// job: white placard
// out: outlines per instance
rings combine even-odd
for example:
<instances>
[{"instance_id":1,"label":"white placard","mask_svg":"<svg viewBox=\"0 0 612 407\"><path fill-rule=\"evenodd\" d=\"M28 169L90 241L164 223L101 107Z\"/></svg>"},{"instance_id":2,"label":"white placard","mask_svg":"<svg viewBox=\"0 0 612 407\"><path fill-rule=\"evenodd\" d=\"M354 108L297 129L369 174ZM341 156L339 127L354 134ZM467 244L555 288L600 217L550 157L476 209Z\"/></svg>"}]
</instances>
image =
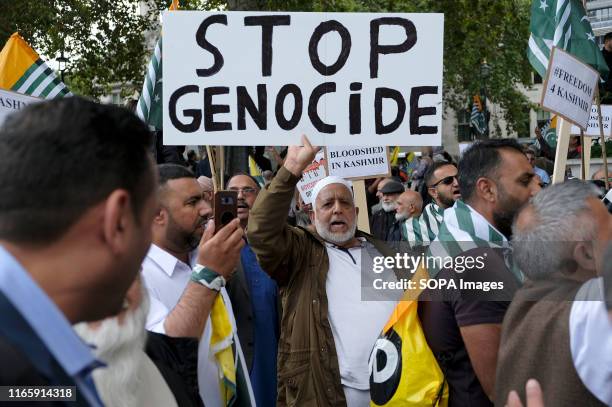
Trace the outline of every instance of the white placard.
<instances>
[{"instance_id":1,"label":"white placard","mask_svg":"<svg viewBox=\"0 0 612 407\"><path fill-rule=\"evenodd\" d=\"M7 116L15 112L20 110L29 104L38 102L42 101L42 99L17 93L10 91L0 89L0 125L6 120Z\"/></svg>"},{"instance_id":2,"label":"white placard","mask_svg":"<svg viewBox=\"0 0 612 407\"><path fill-rule=\"evenodd\" d=\"M597 104L593 104L591 107L591 112L586 132L583 134L590 136L599 137L600 135ZM609 137L612 133L612 105L601 105L602 119L602 123L604 131L604 136ZM571 135L580 135L580 128L574 125L573 125L571 129Z\"/></svg>"},{"instance_id":3,"label":"white placard","mask_svg":"<svg viewBox=\"0 0 612 407\"><path fill-rule=\"evenodd\" d=\"M591 108L599 78L598 72L563 50L553 47L543 89L541 105L545 109L558 114L582 129L586 130L591 112Z\"/></svg>"},{"instance_id":4,"label":"white placard","mask_svg":"<svg viewBox=\"0 0 612 407\"><path fill-rule=\"evenodd\" d=\"M324 151L320 150L316 155L311 165L306 168L303 172L302 178L298 181L297 188L305 204L312 204L311 195L316 183L327 176L326 163Z\"/></svg>"},{"instance_id":5,"label":"white placard","mask_svg":"<svg viewBox=\"0 0 612 407\"><path fill-rule=\"evenodd\" d=\"M388 150L387 146L360 147L345 147L331 146L326 148L326 155L329 174L352 180L377 177L384 177L390 175L390 167Z\"/></svg>"},{"instance_id":6,"label":"white placard","mask_svg":"<svg viewBox=\"0 0 612 407\"><path fill-rule=\"evenodd\" d=\"M441 144L442 86L443 14L304 13L172 11L163 15L163 127L165 144L184 145L299 145L301 135L306 134L314 145L381 145L428 146Z\"/></svg>"}]
</instances>

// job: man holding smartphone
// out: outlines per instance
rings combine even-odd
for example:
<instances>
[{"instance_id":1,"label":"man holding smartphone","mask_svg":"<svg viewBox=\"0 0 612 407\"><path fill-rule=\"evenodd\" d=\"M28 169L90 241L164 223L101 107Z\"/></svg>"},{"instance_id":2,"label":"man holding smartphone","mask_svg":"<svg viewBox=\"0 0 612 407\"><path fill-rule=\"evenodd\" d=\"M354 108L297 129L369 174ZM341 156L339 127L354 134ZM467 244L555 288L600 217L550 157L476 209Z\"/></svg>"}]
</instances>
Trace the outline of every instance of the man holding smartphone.
<instances>
[{"instance_id":1,"label":"man holding smartphone","mask_svg":"<svg viewBox=\"0 0 612 407\"><path fill-rule=\"evenodd\" d=\"M202 334L212 304L219 290L213 290L191 280L193 271L192 267L198 264L209 268L226 280L230 278L238 263L240 250L243 245L243 231L238 220L234 220L214 234L214 224L210 218L213 212L209 201L204 200L202 190L193 173L187 168L173 164L163 164L158 166L159 178L159 195L160 205L152 226L153 234L152 244L142 266L142 272L151 302L151 307L147 320L147 329L170 336L199 338Z\"/></svg>"}]
</instances>

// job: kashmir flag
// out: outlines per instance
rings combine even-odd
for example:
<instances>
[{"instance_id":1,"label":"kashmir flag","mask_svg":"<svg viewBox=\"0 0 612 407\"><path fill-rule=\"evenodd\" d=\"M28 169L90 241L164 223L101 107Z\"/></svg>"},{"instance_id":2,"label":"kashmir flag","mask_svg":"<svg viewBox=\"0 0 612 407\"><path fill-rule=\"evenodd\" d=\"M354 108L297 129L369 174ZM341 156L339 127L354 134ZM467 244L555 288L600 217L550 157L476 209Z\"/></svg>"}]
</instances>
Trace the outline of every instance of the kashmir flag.
<instances>
[{"instance_id":1,"label":"kashmir flag","mask_svg":"<svg viewBox=\"0 0 612 407\"><path fill-rule=\"evenodd\" d=\"M481 101L480 96L476 95L473 98L473 102L470 120L470 125L474 130L474 131L480 135L485 135L487 128L485 113L483 110Z\"/></svg>"},{"instance_id":2,"label":"kashmir flag","mask_svg":"<svg viewBox=\"0 0 612 407\"><path fill-rule=\"evenodd\" d=\"M250 155L248 156L249 168L249 174L257 180L260 186L261 187L265 185L265 181L262 174L261 170L257 164L254 158Z\"/></svg>"},{"instance_id":3,"label":"kashmir flag","mask_svg":"<svg viewBox=\"0 0 612 407\"><path fill-rule=\"evenodd\" d=\"M595 36L582 4L580 0L533 0L531 11L530 36L528 43L527 55L531 64L541 77L545 77L551 50L554 45L570 53L585 63L598 70L603 79L607 79L609 70L601 52L595 42Z\"/></svg>"},{"instance_id":4,"label":"kashmir flag","mask_svg":"<svg viewBox=\"0 0 612 407\"><path fill-rule=\"evenodd\" d=\"M557 124L557 120L558 116L554 115L547 123L542 130L542 135L544 139L551 148L556 148L557 142L556 128Z\"/></svg>"},{"instance_id":5,"label":"kashmir flag","mask_svg":"<svg viewBox=\"0 0 612 407\"><path fill-rule=\"evenodd\" d=\"M0 88L15 91L15 92L45 99L49 99L73 95L61 80L57 77L53 71L28 44L18 33L13 33L0 53Z\"/></svg>"},{"instance_id":6,"label":"kashmir flag","mask_svg":"<svg viewBox=\"0 0 612 407\"><path fill-rule=\"evenodd\" d=\"M400 148L399 146L395 146L392 151L390 157L390 165L393 166L397 166L398 164Z\"/></svg>"},{"instance_id":7,"label":"kashmir flag","mask_svg":"<svg viewBox=\"0 0 612 407\"><path fill-rule=\"evenodd\" d=\"M147 72L145 76L143 86L136 110L136 113L143 121L156 130L161 130L163 126L162 111L162 36L161 33L155 47L149 63ZM173 0L169 8L172 11L178 9L178 0Z\"/></svg>"}]
</instances>

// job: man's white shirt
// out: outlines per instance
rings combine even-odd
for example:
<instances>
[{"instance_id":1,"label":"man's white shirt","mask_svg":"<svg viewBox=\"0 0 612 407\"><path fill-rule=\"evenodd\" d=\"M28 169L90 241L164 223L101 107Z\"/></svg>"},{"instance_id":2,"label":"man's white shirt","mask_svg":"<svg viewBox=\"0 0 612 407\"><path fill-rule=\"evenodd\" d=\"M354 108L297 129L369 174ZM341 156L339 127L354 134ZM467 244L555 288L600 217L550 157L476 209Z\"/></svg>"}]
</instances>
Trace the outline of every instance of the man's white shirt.
<instances>
[{"instance_id":1,"label":"man's white shirt","mask_svg":"<svg viewBox=\"0 0 612 407\"><path fill-rule=\"evenodd\" d=\"M142 264L142 274L147 291L149 295L150 303L150 309L147 318L146 329L155 332L165 334L164 323L167 316L179 301L190 279L192 271L191 264L195 264L197 251L192 252L190 256L190 264L186 264L164 250L154 244L152 244Z\"/></svg>"},{"instance_id":2,"label":"man's white shirt","mask_svg":"<svg viewBox=\"0 0 612 407\"><path fill-rule=\"evenodd\" d=\"M153 243L142 264L142 273L150 301L150 308L147 318L146 328L151 331L165 334L164 323L167 316L179 301L190 279L192 271L191 267L196 263L197 249L190 254L190 265L186 264ZM209 315L200 342L198 352L198 379L200 390L200 395L205 405L221 405L221 396L219 392L219 371L213 355L210 351L211 329L211 320ZM236 344L236 351L240 353L240 359L244 364L244 358L236 331L235 316L226 289L222 287L219 294L223 297L234 333L233 338ZM249 381L247 366L243 364L243 369ZM250 397L254 399L250 385L248 389Z\"/></svg>"},{"instance_id":3,"label":"man's white shirt","mask_svg":"<svg viewBox=\"0 0 612 407\"><path fill-rule=\"evenodd\" d=\"M612 405L612 323L609 318L604 302L603 279L599 277L586 282L578 292L572 305L569 321L570 343L572 358L577 372L581 380L590 392L606 405Z\"/></svg>"},{"instance_id":4,"label":"man's white shirt","mask_svg":"<svg viewBox=\"0 0 612 407\"><path fill-rule=\"evenodd\" d=\"M370 352L403 292L398 293L396 300L387 301L390 297L379 292L375 299L366 281L374 276L370 251L374 250L373 245L369 248L355 247L345 251L329 243L325 243L329 260L329 270L327 275L326 290L328 301L329 318L338 358L341 379L349 407L369 405L369 373L368 360ZM396 281L393 271L386 269L382 276L387 281ZM371 245L362 240L362 244L366 246ZM361 258L365 254L368 258ZM376 251L375 255L381 255Z\"/></svg>"}]
</instances>

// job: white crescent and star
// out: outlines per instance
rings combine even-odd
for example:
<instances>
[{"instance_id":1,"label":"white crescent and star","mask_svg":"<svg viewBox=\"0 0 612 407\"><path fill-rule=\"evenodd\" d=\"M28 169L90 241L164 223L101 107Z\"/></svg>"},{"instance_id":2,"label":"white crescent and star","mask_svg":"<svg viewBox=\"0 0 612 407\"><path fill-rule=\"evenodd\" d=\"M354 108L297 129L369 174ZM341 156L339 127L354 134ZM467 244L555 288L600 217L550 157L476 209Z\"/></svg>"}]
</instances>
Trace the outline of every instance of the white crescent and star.
<instances>
[{"instance_id":1,"label":"white crescent and star","mask_svg":"<svg viewBox=\"0 0 612 407\"><path fill-rule=\"evenodd\" d=\"M546 0L540 0L540 6L539 8L543 10L545 12L546 12L546 8L549 7L547 3L546 4Z\"/></svg>"}]
</instances>

